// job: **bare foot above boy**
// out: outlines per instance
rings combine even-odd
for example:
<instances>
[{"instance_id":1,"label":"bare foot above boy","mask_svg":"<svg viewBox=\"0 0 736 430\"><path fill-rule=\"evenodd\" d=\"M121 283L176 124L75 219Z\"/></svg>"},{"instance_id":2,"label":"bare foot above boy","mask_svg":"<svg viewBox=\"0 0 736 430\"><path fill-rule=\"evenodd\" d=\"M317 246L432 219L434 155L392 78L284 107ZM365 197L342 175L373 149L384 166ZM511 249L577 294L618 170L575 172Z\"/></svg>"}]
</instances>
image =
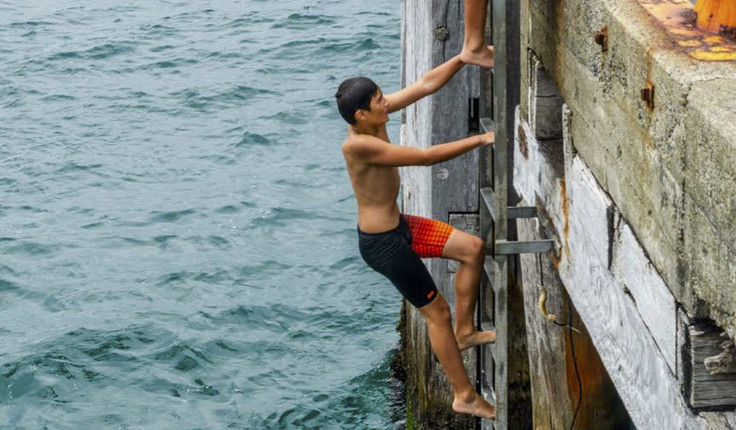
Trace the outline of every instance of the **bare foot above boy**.
<instances>
[{"instance_id":1,"label":"bare foot above boy","mask_svg":"<svg viewBox=\"0 0 736 430\"><path fill-rule=\"evenodd\" d=\"M486 46L484 39L484 32L487 9L487 0L465 0L465 33L463 49L459 57L464 63L476 65L487 68L494 68L494 53L493 46Z\"/></svg>"}]
</instances>

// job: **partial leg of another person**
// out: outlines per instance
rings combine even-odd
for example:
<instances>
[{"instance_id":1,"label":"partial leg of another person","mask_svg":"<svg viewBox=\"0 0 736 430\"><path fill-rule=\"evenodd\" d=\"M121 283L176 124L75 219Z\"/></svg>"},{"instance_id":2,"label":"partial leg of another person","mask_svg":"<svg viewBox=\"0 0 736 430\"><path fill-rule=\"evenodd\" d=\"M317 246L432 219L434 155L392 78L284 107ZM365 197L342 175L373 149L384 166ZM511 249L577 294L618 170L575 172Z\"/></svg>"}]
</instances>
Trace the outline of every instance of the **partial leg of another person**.
<instances>
[{"instance_id":1,"label":"partial leg of another person","mask_svg":"<svg viewBox=\"0 0 736 430\"><path fill-rule=\"evenodd\" d=\"M484 34L487 9L487 0L465 0L465 28L464 45L460 57L463 62L489 68L493 68L494 64L493 47L485 45Z\"/></svg>"}]
</instances>

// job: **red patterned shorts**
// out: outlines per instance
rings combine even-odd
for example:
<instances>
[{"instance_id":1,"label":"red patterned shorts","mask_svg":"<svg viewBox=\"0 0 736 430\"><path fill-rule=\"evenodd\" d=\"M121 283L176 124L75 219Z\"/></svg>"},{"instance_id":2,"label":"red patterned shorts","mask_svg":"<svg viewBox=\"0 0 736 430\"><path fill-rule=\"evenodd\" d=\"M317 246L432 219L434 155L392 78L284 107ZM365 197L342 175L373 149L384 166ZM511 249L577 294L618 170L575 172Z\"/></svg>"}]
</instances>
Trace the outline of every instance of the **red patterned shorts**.
<instances>
[{"instance_id":1,"label":"red patterned shorts","mask_svg":"<svg viewBox=\"0 0 736 430\"><path fill-rule=\"evenodd\" d=\"M402 214L409 227L411 234L411 244L412 248L417 255L422 258L434 258L441 257L442 251L447 241L454 230L452 226L443 222L436 220L412 215Z\"/></svg>"},{"instance_id":2,"label":"red patterned shorts","mask_svg":"<svg viewBox=\"0 0 736 430\"><path fill-rule=\"evenodd\" d=\"M378 233L364 233L358 228L360 254L369 266L389 279L410 303L419 308L426 305L436 298L438 291L433 279L421 259L441 257L442 251L454 228L443 222L411 215L402 215L397 227L389 231Z\"/></svg>"}]
</instances>

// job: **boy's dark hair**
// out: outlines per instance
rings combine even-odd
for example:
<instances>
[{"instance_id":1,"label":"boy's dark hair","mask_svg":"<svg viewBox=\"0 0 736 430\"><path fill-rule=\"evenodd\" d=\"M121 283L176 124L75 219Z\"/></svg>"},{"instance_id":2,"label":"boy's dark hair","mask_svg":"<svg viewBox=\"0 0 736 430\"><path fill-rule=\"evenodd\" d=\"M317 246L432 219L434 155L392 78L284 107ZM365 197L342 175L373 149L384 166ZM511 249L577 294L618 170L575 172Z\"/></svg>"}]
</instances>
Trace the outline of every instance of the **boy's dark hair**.
<instances>
[{"instance_id":1,"label":"boy's dark hair","mask_svg":"<svg viewBox=\"0 0 736 430\"><path fill-rule=\"evenodd\" d=\"M346 80L341 83L335 96L340 114L349 124L356 124L355 114L357 110L362 109L370 111L370 104L371 100L379 91L377 84L370 79L365 77L354 77Z\"/></svg>"}]
</instances>

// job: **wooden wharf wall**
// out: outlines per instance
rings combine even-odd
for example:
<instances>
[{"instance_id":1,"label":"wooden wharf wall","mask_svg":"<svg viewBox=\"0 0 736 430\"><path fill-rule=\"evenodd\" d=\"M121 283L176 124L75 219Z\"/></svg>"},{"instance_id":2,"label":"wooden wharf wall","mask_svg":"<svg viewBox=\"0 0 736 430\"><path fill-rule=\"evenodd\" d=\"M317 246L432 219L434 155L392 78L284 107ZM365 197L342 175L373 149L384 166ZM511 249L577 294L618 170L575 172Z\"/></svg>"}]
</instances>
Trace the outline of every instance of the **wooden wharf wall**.
<instances>
[{"instance_id":1,"label":"wooden wharf wall","mask_svg":"<svg viewBox=\"0 0 736 430\"><path fill-rule=\"evenodd\" d=\"M730 178L713 172L733 174L736 169L716 165L733 156L723 149L736 142L736 99L720 95L736 89L736 65L718 65L711 69L660 49L660 32L641 29L648 21L637 0L528 0L520 2L521 20L519 106L512 120L509 162L512 168L510 204L535 205L548 214L563 246L561 256L541 255L541 272L537 255L523 255L511 264L519 306L514 323L524 337L515 344L529 350L528 362L515 362L514 373L529 373L532 389L515 387L518 399L532 395L534 429L582 429L689 429L736 430L736 381L722 329L736 334L736 271L715 264L736 261L734 256L723 252L719 241L734 241L736 233L723 216L721 200L736 201ZM479 185L485 178L477 151L433 167L402 168L402 211L445 221L478 235ZM463 30L462 2L449 0L402 0L402 84L406 85L461 51ZM453 414L448 381L431 351L423 319L409 304L404 309L403 360L407 367L408 403L423 429L475 429L478 422ZM463 138L474 131L470 107L486 88L476 67L466 67L444 89L404 111L400 144L421 147ZM440 259L426 262L441 291L454 310L454 266ZM694 177L686 189L684 160L688 157L703 165L714 195L713 217L703 216L705 177ZM541 279L550 293L549 309L565 322L570 319L580 334L549 324L537 310ZM520 241L543 238L543 232L536 220L520 220L517 227ZM648 78L658 89L650 102L637 99ZM472 350L462 356L471 378L476 377L477 357ZM708 159L688 147L688 137L710 154L722 154ZM609 51L601 52L595 37L605 29ZM712 374L704 363L720 356L720 373ZM712 123L701 112L710 103L716 107ZM679 66L685 72L678 79L671 78ZM583 397L579 396L578 376L582 379ZM722 238L710 230L720 225Z\"/></svg>"}]
</instances>

